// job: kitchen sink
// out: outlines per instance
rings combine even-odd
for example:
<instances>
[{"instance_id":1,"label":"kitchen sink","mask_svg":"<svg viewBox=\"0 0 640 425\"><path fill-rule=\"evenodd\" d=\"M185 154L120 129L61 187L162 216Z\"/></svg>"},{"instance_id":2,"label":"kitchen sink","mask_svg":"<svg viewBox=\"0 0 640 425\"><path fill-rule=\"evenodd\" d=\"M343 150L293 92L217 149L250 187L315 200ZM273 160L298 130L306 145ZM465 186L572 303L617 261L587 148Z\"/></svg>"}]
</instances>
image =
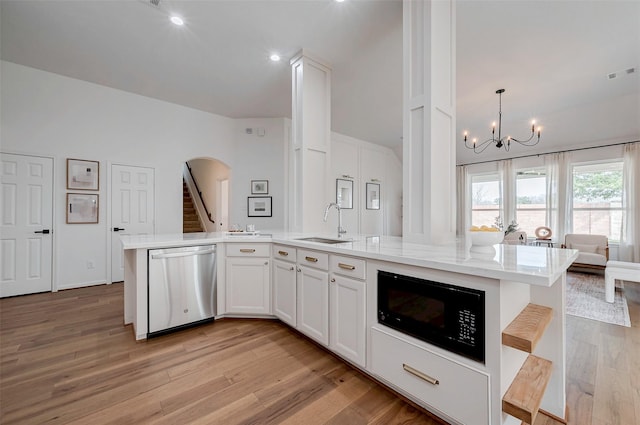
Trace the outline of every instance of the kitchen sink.
<instances>
[{"instance_id":1,"label":"kitchen sink","mask_svg":"<svg viewBox=\"0 0 640 425\"><path fill-rule=\"evenodd\" d=\"M353 240L351 239L332 239L321 237L309 237L305 238L299 238L295 240L320 243L329 244L337 244L342 243L353 242Z\"/></svg>"}]
</instances>

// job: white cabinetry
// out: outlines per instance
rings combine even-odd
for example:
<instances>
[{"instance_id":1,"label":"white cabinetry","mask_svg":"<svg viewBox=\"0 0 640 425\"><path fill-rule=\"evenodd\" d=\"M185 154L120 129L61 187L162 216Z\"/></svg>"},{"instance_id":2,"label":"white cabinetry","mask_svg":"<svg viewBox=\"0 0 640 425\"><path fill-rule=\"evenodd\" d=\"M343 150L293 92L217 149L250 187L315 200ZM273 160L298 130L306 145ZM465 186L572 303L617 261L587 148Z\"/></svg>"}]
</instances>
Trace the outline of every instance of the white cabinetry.
<instances>
[{"instance_id":1,"label":"white cabinetry","mask_svg":"<svg viewBox=\"0 0 640 425\"><path fill-rule=\"evenodd\" d=\"M296 249L291 247L279 245L274 245L272 253L273 259L273 277L272 281L273 293L273 312L278 318L292 327L296 327L296 296L297 292L296 287L297 283L296 260Z\"/></svg>"},{"instance_id":2,"label":"white cabinetry","mask_svg":"<svg viewBox=\"0 0 640 425\"><path fill-rule=\"evenodd\" d=\"M311 338L325 345L329 345L329 293L328 254L319 252L299 249L297 253L298 258L297 295L297 329Z\"/></svg>"},{"instance_id":3,"label":"white cabinetry","mask_svg":"<svg viewBox=\"0 0 640 425\"><path fill-rule=\"evenodd\" d=\"M271 313L270 304L270 269L269 244L240 244L232 243L227 245L226 274L226 312L232 314L237 313L263 315Z\"/></svg>"},{"instance_id":4,"label":"white cabinetry","mask_svg":"<svg viewBox=\"0 0 640 425\"><path fill-rule=\"evenodd\" d=\"M330 337L329 348L333 351L361 367L365 367L366 353L365 339L366 331L366 295L365 274L366 264L363 260L347 257L331 255L330 260Z\"/></svg>"},{"instance_id":5,"label":"white cabinetry","mask_svg":"<svg viewBox=\"0 0 640 425\"><path fill-rule=\"evenodd\" d=\"M381 328L374 326L371 331L372 345L372 372L376 375L394 386L397 390L424 405L425 404L460 423L469 424L489 424L489 377L486 373L472 369L459 363L437 354Z\"/></svg>"}]
</instances>

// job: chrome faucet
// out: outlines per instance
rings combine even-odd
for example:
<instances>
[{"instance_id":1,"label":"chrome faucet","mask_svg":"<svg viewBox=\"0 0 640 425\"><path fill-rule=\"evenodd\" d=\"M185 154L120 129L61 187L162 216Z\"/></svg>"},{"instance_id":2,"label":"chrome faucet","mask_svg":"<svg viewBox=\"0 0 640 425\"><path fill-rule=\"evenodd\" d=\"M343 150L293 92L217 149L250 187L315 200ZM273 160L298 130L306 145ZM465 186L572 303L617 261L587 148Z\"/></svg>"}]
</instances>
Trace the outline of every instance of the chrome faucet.
<instances>
[{"instance_id":1,"label":"chrome faucet","mask_svg":"<svg viewBox=\"0 0 640 425\"><path fill-rule=\"evenodd\" d=\"M329 209L333 206L337 209L338 213L338 238L342 237L343 233L344 234L348 232L342 227L342 219L341 210L340 206L336 203L332 202L326 207L323 220L326 222L328 217Z\"/></svg>"}]
</instances>

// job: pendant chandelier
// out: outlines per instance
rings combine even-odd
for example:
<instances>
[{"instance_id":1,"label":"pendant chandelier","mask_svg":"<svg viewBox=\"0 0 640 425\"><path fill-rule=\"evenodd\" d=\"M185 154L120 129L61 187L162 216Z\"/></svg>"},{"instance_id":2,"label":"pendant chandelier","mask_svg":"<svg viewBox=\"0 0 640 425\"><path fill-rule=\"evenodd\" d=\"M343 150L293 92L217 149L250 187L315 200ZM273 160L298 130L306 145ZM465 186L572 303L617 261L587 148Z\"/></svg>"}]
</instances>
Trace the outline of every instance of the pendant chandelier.
<instances>
[{"instance_id":1,"label":"pendant chandelier","mask_svg":"<svg viewBox=\"0 0 640 425\"><path fill-rule=\"evenodd\" d=\"M539 143L541 134L541 127L537 127L537 138L533 139L536 134L535 121L532 121L531 126L531 134L529 138L525 140L517 139L511 136L502 136L501 125L502 112L501 111L501 97L505 90L506 89L498 89L495 93L499 95L499 115L497 133L497 138L496 135L496 122L492 123L492 136L480 143L475 137L469 141L467 131L464 132L464 142L466 148L473 149L475 153L481 153L489 146L493 144L497 148L499 149L504 147L505 151L509 151L512 143L514 142L526 146L534 146Z\"/></svg>"}]
</instances>

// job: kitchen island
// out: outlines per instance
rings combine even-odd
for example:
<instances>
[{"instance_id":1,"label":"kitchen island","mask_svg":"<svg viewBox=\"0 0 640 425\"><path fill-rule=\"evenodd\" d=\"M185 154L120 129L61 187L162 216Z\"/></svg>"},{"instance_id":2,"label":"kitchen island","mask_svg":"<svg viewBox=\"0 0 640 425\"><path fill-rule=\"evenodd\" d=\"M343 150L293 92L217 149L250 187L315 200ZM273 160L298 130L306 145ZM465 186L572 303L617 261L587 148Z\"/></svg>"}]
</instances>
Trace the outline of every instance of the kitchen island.
<instances>
[{"instance_id":1,"label":"kitchen island","mask_svg":"<svg viewBox=\"0 0 640 425\"><path fill-rule=\"evenodd\" d=\"M366 373L452 423L506 424L520 422L513 417L532 419L539 406L521 406L509 398L514 384L531 371L525 370L533 360L536 371L542 361L549 375L541 391L540 408L559 418L565 418L565 296L566 270L577 256L577 251L524 246L495 245L495 255L471 255L467 241L461 240L447 245L433 246L405 242L402 238L377 236L354 236L344 242L333 244L301 240L312 235L274 232L268 235L244 236L215 233L133 236L122 236L125 253L125 323L132 323L137 340L147 337L147 257L149 249L210 244L218 244L218 317L276 317L316 341ZM484 298L483 355L481 361L380 323L378 315L378 274L382 271L415 279L434 281L482 293ZM548 318L527 349L504 342L506 330L530 306L548 311Z\"/></svg>"}]
</instances>

